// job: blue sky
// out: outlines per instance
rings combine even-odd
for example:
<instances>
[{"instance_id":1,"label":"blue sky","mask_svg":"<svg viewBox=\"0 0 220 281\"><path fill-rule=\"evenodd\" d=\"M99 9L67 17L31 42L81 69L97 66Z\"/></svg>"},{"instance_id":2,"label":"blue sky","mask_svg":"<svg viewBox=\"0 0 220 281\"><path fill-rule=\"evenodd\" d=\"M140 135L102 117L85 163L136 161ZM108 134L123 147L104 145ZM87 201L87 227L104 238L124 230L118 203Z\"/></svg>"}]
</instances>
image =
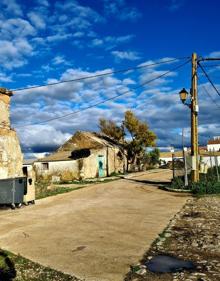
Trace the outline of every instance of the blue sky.
<instances>
[{"instance_id":1,"label":"blue sky","mask_svg":"<svg viewBox=\"0 0 220 281\"><path fill-rule=\"evenodd\" d=\"M1 86L11 89L28 86L38 85L102 73L109 71L150 63L160 60L190 56L193 50L202 56L220 56L219 17L220 2L216 0L211 1L167 0L144 1L118 0L77 0L52 1L46 0L25 1L17 0L2 0L0 4L1 11L0 18L0 78ZM173 63L137 70L118 75L114 74L101 78L24 91L16 91L12 99L11 110L12 125L18 132L26 157L34 154L52 151L66 140L77 130L98 130L97 124L100 117L110 118L119 123L126 109L131 109L143 120L148 122L150 126L158 135L158 146L181 146L181 129L186 128L187 142L190 133L189 110L179 102L178 91L183 87L190 88L190 64L142 88L100 106L69 117L38 125L28 125L72 112L131 89L148 80L169 70L182 62L181 60ZM200 112L199 121L200 143L205 144L208 138L220 134L219 116L220 98L213 90L200 72L200 86L199 90ZM220 67L206 68L218 88ZM204 90L204 85L217 104L216 106Z\"/></svg>"}]
</instances>

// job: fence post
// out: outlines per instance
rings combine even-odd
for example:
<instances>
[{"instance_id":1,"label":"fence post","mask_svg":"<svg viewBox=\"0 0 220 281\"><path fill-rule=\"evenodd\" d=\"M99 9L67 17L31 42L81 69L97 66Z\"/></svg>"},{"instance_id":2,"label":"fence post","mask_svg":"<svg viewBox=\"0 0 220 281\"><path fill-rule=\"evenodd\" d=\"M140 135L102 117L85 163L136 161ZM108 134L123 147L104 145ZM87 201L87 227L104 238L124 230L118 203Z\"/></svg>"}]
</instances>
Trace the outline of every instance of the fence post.
<instances>
[{"instance_id":1,"label":"fence post","mask_svg":"<svg viewBox=\"0 0 220 281\"><path fill-rule=\"evenodd\" d=\"M214 156L215 158L215 164L216 168L217 180L219 183L219 177L218 164L218 159L216 155Z\"/></svg>"},{"instance_id":2,"label":"fence post","mask_svg":"<svg viewBox=\"0 0 220 281\"><path fill-rule=\"evenodd\" d=\"M188 185L188 179L187 168L186 153L187 149L185 146L183 149L184 164L184 184L186 188Z\"/></svg>"}]
</instances>

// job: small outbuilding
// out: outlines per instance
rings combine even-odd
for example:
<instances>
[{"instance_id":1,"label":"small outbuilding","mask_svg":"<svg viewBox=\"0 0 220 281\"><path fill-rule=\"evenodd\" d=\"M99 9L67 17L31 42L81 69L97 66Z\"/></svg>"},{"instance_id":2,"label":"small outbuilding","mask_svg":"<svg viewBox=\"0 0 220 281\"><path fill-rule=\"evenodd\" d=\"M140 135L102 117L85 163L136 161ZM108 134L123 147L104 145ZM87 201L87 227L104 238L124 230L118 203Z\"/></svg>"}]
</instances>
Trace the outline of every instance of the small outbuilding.
<instances>
[{"instance_id":1,"label":"small outbuilding","mask_svg":"<svg viewBox=\"0 0 220 281\"><path fill-rule=\"evenodd\" d=\"M38 160L34 163L34 167L37 178L50 178L55 181L60 179L63 180L72 180L76 179L78 180L88 178L105 177L117 173L122 173L127 165L125 153L122 145L117 143L106 135L92 132L86 132L78 131L65 143L56 151L48 156Z\"/></svg>"}]
</instances>

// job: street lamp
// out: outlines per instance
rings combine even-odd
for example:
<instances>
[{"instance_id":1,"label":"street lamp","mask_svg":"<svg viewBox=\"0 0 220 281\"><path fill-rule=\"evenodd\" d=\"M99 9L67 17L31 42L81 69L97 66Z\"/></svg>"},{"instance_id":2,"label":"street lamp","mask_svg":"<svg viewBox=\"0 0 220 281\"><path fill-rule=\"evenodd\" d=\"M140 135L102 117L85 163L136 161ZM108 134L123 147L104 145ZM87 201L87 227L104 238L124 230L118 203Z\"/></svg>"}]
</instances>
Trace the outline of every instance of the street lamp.
<instances>
[{"instance_id":1,"label":"street lamp","mask_svg":"<svg viewBox=\"0 0 220 281\"><path fill-rule=\"evenodd\" d=\"M187 92L185 88L184 88L179 92L180 100L181 100L184 105L186 101L189 93Z\"/></svg>"}]
</instances>

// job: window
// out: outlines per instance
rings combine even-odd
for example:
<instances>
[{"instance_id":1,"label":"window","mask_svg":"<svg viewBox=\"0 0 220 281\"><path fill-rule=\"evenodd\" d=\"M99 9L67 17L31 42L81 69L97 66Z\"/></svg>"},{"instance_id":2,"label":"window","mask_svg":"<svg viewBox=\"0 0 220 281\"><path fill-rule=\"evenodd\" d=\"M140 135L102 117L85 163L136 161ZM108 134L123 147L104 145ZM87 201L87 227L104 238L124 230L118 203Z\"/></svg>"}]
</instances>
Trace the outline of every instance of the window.
<instances>
[{"instance_id":1,"label":"window","mask_svg":"<svg viewBox=\"0 0 220 281\"><path fill-rule=\"evenodd\" d=\"M83 158L85 158L89 157L91 153L89 149L78 149L80 150L76 150L72 151L71 156L72 159L75 160Z\"/></svg>"},{"instance_id":2,"label":"window","mask_svg":"<svg viewBox=\"0 0 220 281\"><path fill-rule=\"evenodd\" d=\"M49 170L49 163L42 163L42 170Z\"/></svg>"}]
</instances>

